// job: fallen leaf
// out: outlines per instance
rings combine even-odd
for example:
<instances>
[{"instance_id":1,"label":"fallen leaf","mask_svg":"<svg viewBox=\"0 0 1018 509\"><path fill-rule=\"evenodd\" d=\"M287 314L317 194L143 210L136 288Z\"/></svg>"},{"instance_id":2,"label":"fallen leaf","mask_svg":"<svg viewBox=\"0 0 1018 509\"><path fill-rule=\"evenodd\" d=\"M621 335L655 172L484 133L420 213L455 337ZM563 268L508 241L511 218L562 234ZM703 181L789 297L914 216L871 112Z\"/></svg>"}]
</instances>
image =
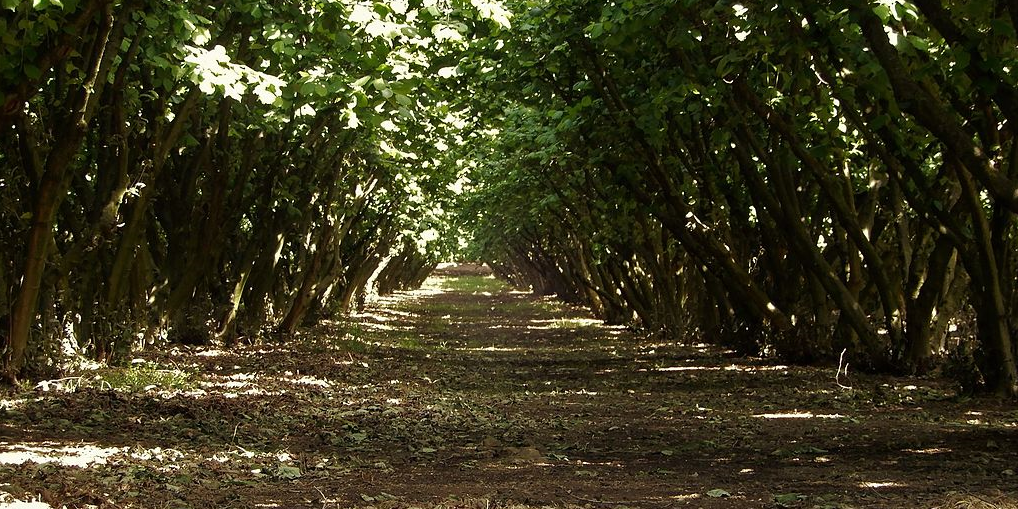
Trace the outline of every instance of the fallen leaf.
<instances>
[{"instance_id":1,"label":"fallen leaf","mask_svg":"<svg viewBox=\"0 0 1018 509\"><path fill-rule=\"evenodd\" d=\"M713 498L718 498L729 497L732 495L725 490L721 489L714 489L707 492L706 491L706 495Z\"/></svg>"},{"instance_id":2,"label":"fallen leaf","mask_svg":"<svg viewBox=\"0 0 1018 509\"><path fill-rule=\"evenodd\" d=\"M276 470L276 476L281 479L296 479L301 477L301 472L299 468L285 465L280 465Z\"/></svg>"}]
</instances>

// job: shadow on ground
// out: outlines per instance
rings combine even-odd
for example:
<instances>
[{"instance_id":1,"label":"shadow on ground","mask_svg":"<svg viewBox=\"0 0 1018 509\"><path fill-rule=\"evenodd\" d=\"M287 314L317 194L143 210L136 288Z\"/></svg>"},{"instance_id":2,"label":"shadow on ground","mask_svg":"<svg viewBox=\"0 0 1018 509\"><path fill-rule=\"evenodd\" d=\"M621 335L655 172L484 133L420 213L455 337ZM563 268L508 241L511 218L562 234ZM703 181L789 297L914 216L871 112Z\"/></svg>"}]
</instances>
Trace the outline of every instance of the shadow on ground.
<instances>
[{"instance_id":1,"label":"shadow on ground","mask_svg":"<svg viewBox=\"0 0 1018 509\"><path fill-rule=\"evenodd\" d=\"M197 349L145 355L150 365L188 373L184 387L118 391L102 386L12 395L3 401L0 416L0 501L35 500L53 507L507 507L512 506L663 507L1017 507L1018 410L994 402L959 398L948 388L929 380L852 376L850 389L834 383L834 369L781 366L762 359L736 357L713 348L644 338L590 321L582 311L510 290L489 277L469 271L430 279L423 290L386 297L354 320L323 325L283 345L248 346L231 350Z\"/></svg>"}]
</instances>

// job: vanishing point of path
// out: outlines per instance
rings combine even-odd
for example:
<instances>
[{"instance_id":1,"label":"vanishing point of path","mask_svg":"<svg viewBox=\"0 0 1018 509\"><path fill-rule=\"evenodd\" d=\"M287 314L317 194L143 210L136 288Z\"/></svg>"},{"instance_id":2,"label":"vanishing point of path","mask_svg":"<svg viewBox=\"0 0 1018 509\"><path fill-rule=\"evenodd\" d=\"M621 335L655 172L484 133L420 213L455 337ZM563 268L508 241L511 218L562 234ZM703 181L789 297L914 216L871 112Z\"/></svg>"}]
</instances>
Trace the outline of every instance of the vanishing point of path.
<instances>
[{"instance_id":1,"label":"vanishing point of path","mask_svg":"<svg viewBox=\"0 0 1018 509\"><path fill-rule=\"evenodd\" d=\"M608 507L768 507L840 508L861 507L1018 507L1018 413L1011 406L957 397L950 388L921 380L851 376L836 383L834 368L791 368L767 360L739 358L710 347L644 337L588 319L584 312L507 288L472 269L431 277L422 290L385 298L351 320L316 329L285 345L255 345L226 350L208 348L152 354L146 361L158 383L123 392L79 380L77 389L15 395L4 400L0 415L0 507L11 500L34 500L38 507L373 507L377 508ZM175 367L180 378L157 378Z\"/></svg>"}]
</instances>

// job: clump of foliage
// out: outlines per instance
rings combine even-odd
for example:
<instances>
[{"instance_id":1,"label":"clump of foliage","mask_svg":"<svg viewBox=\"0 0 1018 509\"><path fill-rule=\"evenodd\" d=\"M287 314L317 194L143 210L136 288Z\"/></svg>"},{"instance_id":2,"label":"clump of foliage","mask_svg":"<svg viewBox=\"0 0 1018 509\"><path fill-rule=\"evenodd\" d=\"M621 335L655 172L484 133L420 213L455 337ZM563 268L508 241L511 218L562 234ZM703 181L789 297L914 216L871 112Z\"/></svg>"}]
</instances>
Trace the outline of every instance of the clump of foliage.
<instances>
[{"instance_id":1,"label":"clump of foliage","mask_svg":"<svg viewBox=\"0 0 1018 509\"><path fill-rule=\"evenodd\" d=\"M122 368L106 368L99 371L94 382L97 386L130 393L142 392L154 389L168 391L178 390L182 391L193 390L198 386L191 374L178 369L161 369L157 366L147 363L141 363Z\"/></svg>"},{"instance_id":2,"label":"clump of foliage","mask_svg":"<svg viewBox=\"0 0 1018 509\"><path fill-rule=\"evenodd\" d=\"M471 68L482 85L473 90L475 103L489 104L490 120L463 154L474 161L469 176L474 183L461 213L473 231L471 250L511 283L591 307L605 320L756 353L767 351L798 362L836 362L841 355L855 367L923 374L957 348L973 350L970 378L997 392L1018 396L1018 152L1015 67L1018 63L1017 10L1005 2L863 2L859 1L754 3L638 0L610 3L568 0L561 2L517 2L514 30L479 50Z\"/></svg>"},{"instance_id":3,"label":"clump of foliage","mask_svg":"<svg viewBox=\"0 0 1018 509\"><path fill-rule=\"evenodd\" d=\"M365 293L415 287L455 244L446 241L450 206L460 174L443 152L468 128L462 110L448 102L442 84L459 73L455 61L476 36L510 27L509 13L490 1L301 1L231 0L213 3L191 1L45 0L31 2L3 2L0 11L0 251L11 254L0 261L0 347L3 375L10 380L39 373L44 361L25 353L53 350L39 344L68 344L85 356L104 362L128 357L132 348L163 338L198 343L217 341L229 344L273 330L286 338L305 325L346 312L363 301Z\"/></svg>"}]
</instances>

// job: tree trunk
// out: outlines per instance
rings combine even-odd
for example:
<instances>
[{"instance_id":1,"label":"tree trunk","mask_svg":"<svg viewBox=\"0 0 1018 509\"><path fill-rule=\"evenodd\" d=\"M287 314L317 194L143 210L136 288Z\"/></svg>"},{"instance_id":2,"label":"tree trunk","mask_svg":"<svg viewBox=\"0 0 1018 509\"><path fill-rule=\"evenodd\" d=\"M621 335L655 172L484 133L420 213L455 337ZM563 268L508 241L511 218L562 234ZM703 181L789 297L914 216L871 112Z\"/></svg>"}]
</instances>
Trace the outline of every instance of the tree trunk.
<instances>
[{"instance_id":1,"label":"tree trunk","mask_svg":"<svg viewBox=\"0 0 1018 509\"><path fill-rule=\"evenodd\" d=\"M32 211L32 225L28 234L21 284L17 293L11 315L10 335L8 339L8 350L4 360L4 377L10 381L16 381L24 362L24 357L28 346L31 327L36 319L40 290L47 264L50 246L53 242L53 227L56 214L66 195L67 171L74 159L87 130L106 79L101 72L112 60L114 50L109 43L114 23L112 8L107 4L101 29L97 37L88 76L73 101L73 116L62 127L55 138L55 145L48 155L37 193L37 198Z\"/></svg>"}]
</instances>

